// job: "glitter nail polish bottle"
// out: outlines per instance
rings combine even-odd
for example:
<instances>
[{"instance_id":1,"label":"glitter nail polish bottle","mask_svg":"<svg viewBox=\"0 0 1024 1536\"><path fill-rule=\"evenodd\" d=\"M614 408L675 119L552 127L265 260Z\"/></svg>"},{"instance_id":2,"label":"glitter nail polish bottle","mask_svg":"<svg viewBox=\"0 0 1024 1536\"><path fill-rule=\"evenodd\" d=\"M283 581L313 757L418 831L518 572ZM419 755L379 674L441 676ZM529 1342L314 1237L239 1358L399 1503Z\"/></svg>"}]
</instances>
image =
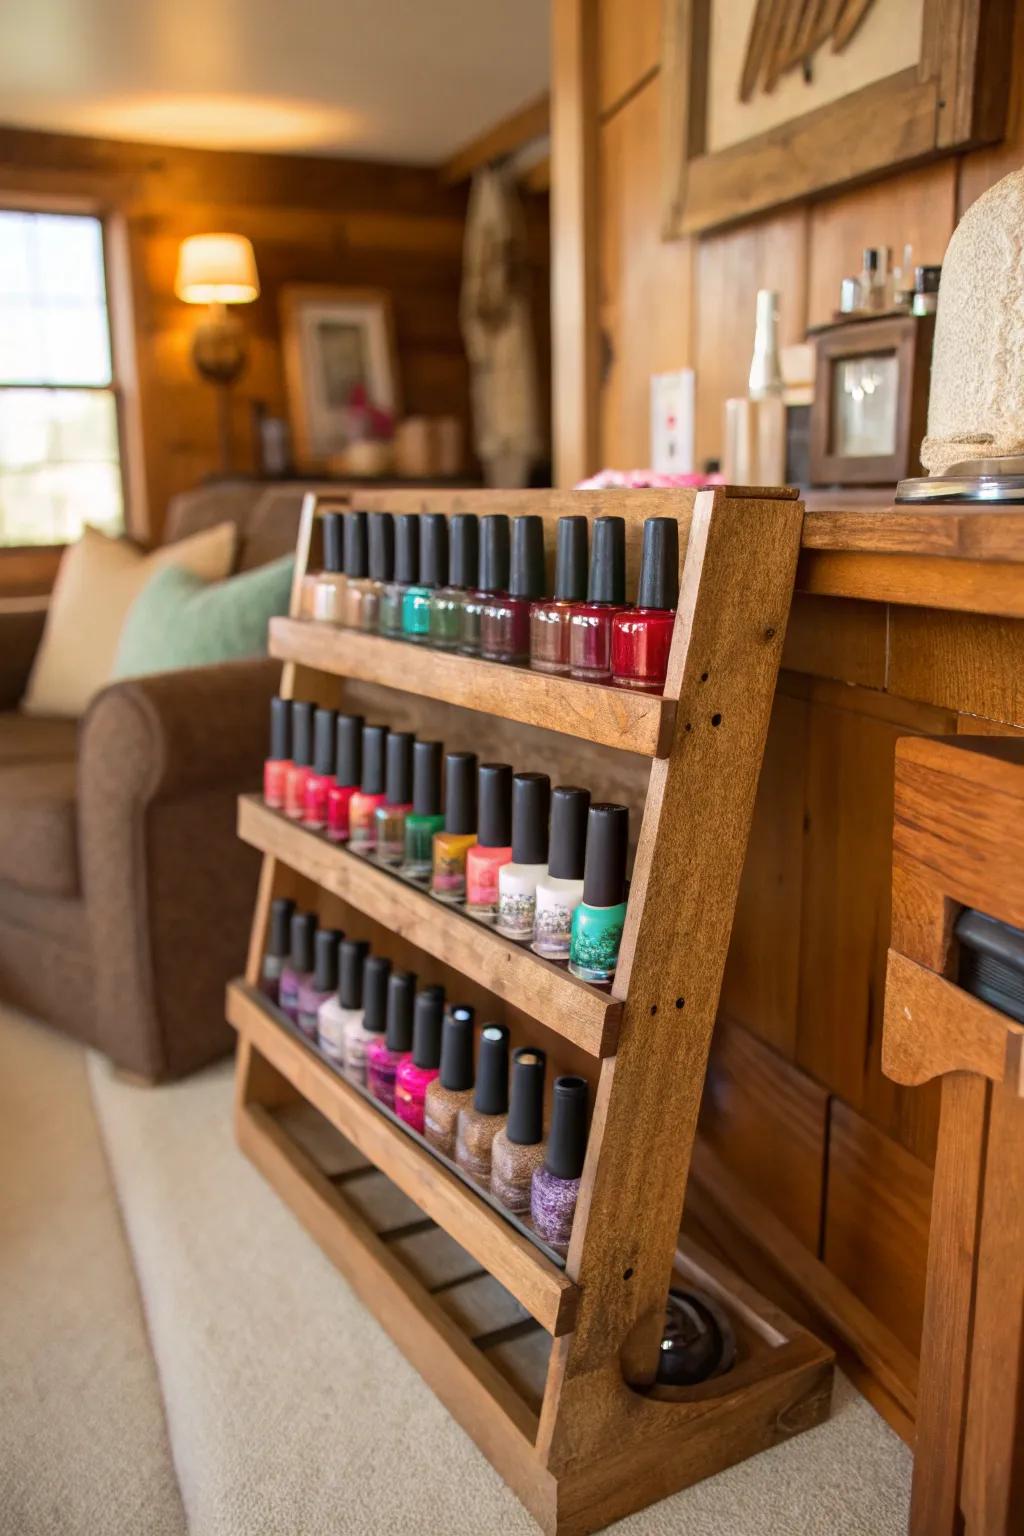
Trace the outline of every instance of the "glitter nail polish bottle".
<instances>
[{"instance_id":1,"label":"glitter nail polish bottle","mask_svg":"<svg viewBox=\"0 0 1024 1536\"><path fill-rule=\"evenodd\" d=\"M478 817L477 840L468 850L466 856L466 909L476 916L493 917L498 905L500 867L511 860L511 796L512 770L509 764L481 764L478 773Z\"/></svg>"},{"instance_id":2,"label":"glitter nail polish bottle","mask_svg":"<svg viewBox=\"0 0 1024 1536\"><path fill-rule=\"evenodd\" d=\"M679 558L678 525L675 517L648 518L644 523L640 578L636 608L617 613L612 620L611 656L613 685L654 693L662 693L664 686L679 594Z\"/></svg>"},{"instance_id":3,"label":"glitter nail polish bottle","mask_svg":"<svg viewBox=\"0 0 1024 1536\"><path fill-rule=\"evenodd\" d=\"M311 981L314 961L314 937L317 930L317 920L313 913L295 911L292 915L290 929L289 958L280 975L278 1006L293 1022L297 1022L300 988Z\"/></svg>"},{"instance_id":4,"label":"glitter nail polish bottle","mask_svg":"<svg viewBox=\"0 0 1024 1536\"><path fill-rule=\"evenodd\" d=\"M365 511L355 510L344 514L344 535L346 586L343 601L343 622L346 627L356 629L366 629L363 613L364 604L374 595L368 572L368 549L367 516Z\"/></svg>"},{"instance_id":5,"label":"glitter nail polish bottle","mask_svg":"<svg viewBox=\"0 0 1024 1536\"><path fill-rule=\"evenodd\" d=\"M573 913L569 960L569 970L584 981L608 983L614 975L626 914L626 868L628 845L628 808L622 805L599 804L589 807L583 898Z\"/></svg>"},{"instance_id":6,"label":"glitter nail polish bottle","mask_svg":"<svg viewBox=\"0 0 1024 1536\"><path fill-rule=\"evenodd\" d=\"M550 782L547 775L532 773L514 775L512 789L511 860L500 867L498 874L499 891L496 921L497 930L508 938L527 944L533 938L537 885L547 872L550 794Z\"/></svg>"},{"instance_id":7,"label":"glitter nail polish bottle","mask_svg":"<svg viewBox=\"0 0 1024 1536\"><path fill-rule=\"evenodd\" d=\"M403 1121L422 1134L424 1130L424 1106L427 1089L439 1074L442 1027L444 1015L444 989L440 986L432 986L419 991L414 1006L412 1053L399 1064L395 1081L395 1111Z\"/></svg>"},{"instance_id":8,"label":"glitter nail polish bottle","mask_svg":"<svg viewBox=\"0 0 1024 1536\"><path fill-rule=\"evenodd\" d=\"M346 582L343 553L343 519L340 513L325 513L321 520L324 567L313 585L311 618L319 622L340 625L343 621L343 611Z\"/></svg>"},{"instance_id":9,"label":"glitter nail polish bottle","mask_svg":"<svg viewBox=\"0 0 1024 1536\"><path fill-rule=\"evenodd\" d=\"M363 1018L363 968L370 948L364 940L343 939L338 950L338 981L336 993L327 998L318 1011L317 1034L321 1051L339 1069L344 1067L346 1059L346 1031L361 1031Z\"/></svg>"},{"instance_id":10,"label":"glitter nail polish bottle","mask_svg":"<svg viewBox=\"0 0 1024 1536\"><path fill-rule=\"evenodd\" d=\"M588 522L582 515L562 516L557 522L554 592L552 598L539 600L532 605L530 619L530 664L533 669L556 674L568 674L570 661L569 642L570 617L573 607L585 601L587 590Z\"/></svg>"},{"instance_id":11,"label":"glitter nail polish bottle","mask_svg":"<svg viewBox=\"0 0 1024 1536\"><path fill-rule=\"evenodd\" d=\"M419 519L420 544L418 580L416 584L407 588L403 596L402 615L402 630L404 638L422 643L429 642L430 607L434 593L446 583L448 572L448 529L446 515L438 513L423 513Z\"/></svg>"},{"instance_id":12,"label":"glitter nail polish bottle","mask_svg":"<svg viewBox=\"0 0 1024 1536\"><path fill-rule=\"evenodd\" d=\"M317 708L314 717L314 743L312 768L305 781L302 825L313 830L322 830L326 827L329 790L332 784L335 766L336 713L332 710Z\"/></svg>"},{"instance_id":13,"label":"glitter nail polish bottle","mask_svg":"<svg viewBox=\"0 0 1024 1536\"><path fill-rule=\"evenodd\" d=\"M376 855L382 862L399 866L404 856L406 814L411 809L412 791L412 761L414 737L411 732L388 732L386 747L385 798L375 811L376 833Z\"/></svg>"},{"instance_id":14,"label":"glitter nail polish bottle","mask_svg":"<svg viewBox=\"0 0 1024 1536\"><path fill-rule=\"evenodd\" d=\"M483 516L480 527L478 575L475 586L467 592L463 606L461 633L457 650L465 654L479 655L481 624L483 610L496 594L507 591L509 575L509 517L501 513Z\"/></svg>"},{"instance_id":15,"label":"glitter nail polish bottle","mask_svg":"<svg viewBox=\"0 0 1024 1536\"><path fill-rule=\"evenodd\" d=\"M556 1079L554 1086L551 1128L544 1162L533 1174L530 1209L533 1226L544 1241L563 1255L568 1249L585 1158L587 1134L587 1083L582 1077L564 1076Z\"/></svg>"},{"instance_id":16,"label":"glitter nail polish bottle","mask_svg":"<svg viewBox=\"0 0 1024 1536\"><path fill-rule=\"evenodd\" d=\"M355 715L338 715L336 723L335 758L335 775L327 794L327 836L332 842L341 843L348 841L350 826L349 814L351 801L361 782L363 717Z\"/></svg>"},{"instance_id":17,"label":"glitter nail polish bottle","mask_svg":"<svg viewBox=\"0 0 1024 1536\"><path fill-rule=\"evenodd\" d=\"M443 828L445 819L441 809L441 767L443 747L441 742L416 740L413 747L412 806L405 817L404 838L404 856L400 871L406 878L419 881L429 878L432 868L434 835Z\"/></svg>"},{"instance_id":18,"label":"glitter nail polish bottle","mask_svg":"<svg viewBox=\"0 0 1024 1536\"><path fill-rule=\"evenodd\" d=\"M460 639L463 609L467 592L477 584L479 561L479 520L475 513L455 513L449 520L449 564L447 584L432 593L430 597L428 639L432 647L448 650L455 649Z\"/></svg>"},{"instance_id":19,"label":"glitter nail polish bottle","mask_svg":"<svg viewBox=\"0 0 1024 1536\"><path fill-rule=\"evenodd\" d=\"M524 514L513 519L511 534L511 561L508 592L495 596L483 606L480 623L480 654L484 659L525 665L530 655L530 616L533 603L542 597L545 588L544 523L538 514Z\"/></svg>"},{"instance_id":20,"label":"glitter nail polish bottle","mask_svg":"<svg viewBox=\"0 0 1024 1536\"><path fill-rule=\"evenodd\" d=\"M391 961L385 957L371 954L366 957L362 971L362 1020L357 1024L351 1020L344 1031L344 1070L351 1080L362 1087L366 1087L368 1080L368 1053L371 1046L383 1042L386 1028L388 987L391 973Z\"/></svg>"},{"instance_id":21,"label":"glitter nail polish bottle","mask_svg":"<svg viewBox=\"0 0 1024 1536\"><path fill-rule=\"evenodd\" d=\"M468 851L476 841L477 813L477 759L473 753L448 753L445 760L445 809L443 830L436 832L433 841L433 867L430 890L435 897L450 902L464 901L466 889L466 860Z\"/></svg>"},{"instance_id":22,"label":"glitter nail polish bottle","mask_svg":"<svg viewBox=\"0 0 1024 1536\"><path fill-rule=\"evenodd\" d=\"M608 682L611 676L611 627L614 616L628 606L625 601L625 524L623 518L607 516L594 519L587 601L573 606L570 616L570 672L573 677L596 682Z\"/></svg>"},{"instance_id":23,"label":"glitter nail polish bottle","mask_svg":"<svg viewBox=\"0 0 1024 1536\"><path fill-rule=\"evenodd\" d=\"M402 1062L410 1055L412 1044L414 1001L416 985L416 975L406 971L392 971L388 982L386 1030L383 1040L379 1036L367 1048L367 1084L372 1094L389 1109L395 1110L395 1083L397 1071Z\"/></svg>"},{"instance_id":24,"label":"glitter nail polish bottle","mask_svg":"<svg viewBox=\"0 0 1024 1536\"><path fill-rule=\"evenodd\" d=\"M385 512L374 512L369 515L368 526L368 561L369 583L360 608L360 627L364 632L378 633L380 628L380 611L382 598L385 588L393 580L394 566L394 520L392 514Z\"/></svg>"},{"instance_id":25,"label":"glitter nail polish bottle","mask_svg":"<svg viewBox=\"0 0 1024 1536\"><path fill-rule=\"evenodd\" d=\"M385 801L385 742L388 734L387 727L380 725L365 725L362 734L362 773L360 789L351 796L349 803L349 846L353 852L372 853L376 845L376 810Z\"/></svg>"},{"instance_id":26,"label":"glitter nail polish bottle","mask_svg":"<svg viewBox=\"0 0 1024 1536\"><path fill-rule=\"evenodd\" d=\"M508 1109L508 1061L509 1039L508 1031L503 1025L489 1024L484 1027L481 1034L476 1083L472 1105L460 1111L457 1122L455 1160L464 1171L485 1186L489 1186L491 1173L491 1150L493 1139L505 1123Z\"/></svg>"},{"instance_id":27,"label":"glitter nail polish bottle","mask_svg":"<svg viewBox=\"0 0 1024 1536\"><path fill-rule=\"evenodd\" d=\"M291 820L300 821L304 813L306 782L311 769L312 757L312 737L313 705L306 701L293 701L291 705L292 759L285 777L285 813Z\"/></svg>"},{"instance_id":28,"label":"glitter nail polish bottle","mask_svg":"<svg viewBox=\"0 0 1024 1536\"><path fill-rule=\"evenodd\" d=\"M531 1048L520 1048L513 1053L509 1114L507 1123L494 1137L491 1150L491 1191L505 1208L517 1214L526 1214L530 1210L533 1173L544 1161L543 1121L544 1083L546 1060L544 1052Z\"/></svg>"},{"instance_id":29,"label":"glitter nail polish bottle","mask_svg":"<svg viewBox=\"0 0 1024 1536\"><path fill-rule=\"evenodd\" d=\"M380 633L395 638L402 637L403 604L406 590L417 582L419 573L419 515L402 513L394 519L395 550L393 579L385 585L380 599L379 620Z\"/></svg>"},{"instance_id":30,"label":"glitter nail polish bottle","mask_svg":"<svg viewBox=\"0 0 1024 1536\"><path fill-rule=\"evenodd\" d=\"M450 1159L454 1159L458 1114L472 1104L474 1079L474 1043L473 1034L474 1010L466 1005L454 1005L443 1021L439 1076L428 1085L424 1101L424 1135L431 1146Z\"/></svg>"},{"instance_id":31,"label":"glitter nail polish bottle","mask_svg":"<svg viewBox=\"0 0 1024 1536\"><path fill-rule=\"evenodd\" d=\"M285 898L277 898L272 901L267 942L261 965L260 990L276 1006L279 1002L280 979L290 954L291 919L294 912L294 902Z\"/></svg>"},{"instance_id":32,"label":"glitter nail polish bottle","mask_svg":"<svg viewBox=\"0 0 1024 1536\"><path fill-rule=\"evenodd\" d=\"M312 975L299 980L296 1022L304 1035L315 1041L318 1033L318 1016L320 1008L335 992L338 982L338 948L343 936L339 930L319 928L314 935L314 966Z\"/></svg>"},{"instance_id":33,"label":"glitter nail polish bottle","mask_svg":"<svg viewBox=\"0 0 1024 1536\"><path fill-rule=\"evenodd\" d=\"M291 720L290 701L275 695L270 701L270 748L269 755L264 764L264 802L268 807L279 811L284 808L285 802L287 775L291 765Z\"/></svg>"},{"instance_id":34,"label":"glitter nail polish bottle","mask_svg":"<svg viewBox=\"0 0 1024 1536\"><path fill-rule=\"evenodd\" d=\"M557 786L552 793L549 860L547 871L537 883L533 941L531 947L538 954L554 960L568 960L573 912L583 899L586 834L590 796L586 789L572 786Z\"/></svg>"}]
</instances>

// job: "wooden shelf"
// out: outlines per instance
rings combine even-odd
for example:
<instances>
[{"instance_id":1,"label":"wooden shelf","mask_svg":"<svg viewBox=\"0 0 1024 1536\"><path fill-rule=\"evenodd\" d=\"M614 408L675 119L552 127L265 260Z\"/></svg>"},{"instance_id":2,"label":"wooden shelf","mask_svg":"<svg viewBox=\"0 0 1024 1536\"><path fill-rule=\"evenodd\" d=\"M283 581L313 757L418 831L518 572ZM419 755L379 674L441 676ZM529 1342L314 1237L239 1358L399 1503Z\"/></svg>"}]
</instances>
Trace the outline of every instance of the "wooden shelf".
<instances>
[{"instance_id":1,"label":"wooden shelf","mask_svg":"<svg viewBox=\"0 0 1024 1536\"><path fill-rule=\"evenodd\" d=\"M241 980L230 983L227 995L227 1019L265 1061L434 1221L495 1277L549 1333L556 1336L572 1330L578 1297L577 1288L541 1250L436 1158L323 1061L317 1052L278 1022L259 993Z\"/></svg>"},{"instance_id":2,"label":"wooden shelf","mask_svg":"<svg viewBox=\"0 0 1024 1536\"><path fill-rule=\"evenodd\" d=\"M376 684L569 735L576 738L650 757L666 756L671 744L676 705L674 700L480 660L401 641L294 618L271 619L269 649L272 657L321 672Z\"/></svg>"},{"instance_id":3,"label":"wooden shelf","mask_svg":"<svg viewBox=\"0 0 1024 1536\"><path fill-rule=\"evenodd\" d=\"M501 937L494 929L431 897L428 893L364 857L339 846L268 809L257 794L239 797L238 835L251 846L278 859L298 873L382 923L403 938L524 1011L596 1057L614 1055L622 1005L607 992L571 976L567 969L534 954L529 948Z\"/></svg>"}]
</instances>

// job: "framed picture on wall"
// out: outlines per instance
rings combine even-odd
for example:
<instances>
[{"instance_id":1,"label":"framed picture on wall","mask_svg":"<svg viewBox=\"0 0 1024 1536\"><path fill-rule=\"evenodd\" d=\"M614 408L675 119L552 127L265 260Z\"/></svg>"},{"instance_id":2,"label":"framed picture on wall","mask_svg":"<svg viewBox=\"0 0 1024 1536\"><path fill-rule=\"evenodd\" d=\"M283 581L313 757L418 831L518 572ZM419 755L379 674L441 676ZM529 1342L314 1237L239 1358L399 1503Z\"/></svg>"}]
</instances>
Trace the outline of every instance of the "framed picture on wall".
<instances>
[{"instance_id":1,"label":"framed picture on wall","mask_svg":"<svg viewBox=\"0 0 1024 1536\"><path fill-rule=\"evenodd\" d=\"M663 71L665 235L669 238L714 227L923 159L1005 136L1014 6L1008 2L982 6L972 0L755 0L664 0Z\"/></svg>"},{"instance_id":2,"label":"framed picture on wall","mask_svg":"<svg viewBox=\"0 0 1024 1536\"><path fill-rule=\"evenodd\" d=\"M296 468L305 473L322 473L331 457L346 448L356 435L366 405L395 419L399 405L396 355L389 295L380 290L296 284L282 288L280 305L288 405Z\"/></svg>"}]
</instances>

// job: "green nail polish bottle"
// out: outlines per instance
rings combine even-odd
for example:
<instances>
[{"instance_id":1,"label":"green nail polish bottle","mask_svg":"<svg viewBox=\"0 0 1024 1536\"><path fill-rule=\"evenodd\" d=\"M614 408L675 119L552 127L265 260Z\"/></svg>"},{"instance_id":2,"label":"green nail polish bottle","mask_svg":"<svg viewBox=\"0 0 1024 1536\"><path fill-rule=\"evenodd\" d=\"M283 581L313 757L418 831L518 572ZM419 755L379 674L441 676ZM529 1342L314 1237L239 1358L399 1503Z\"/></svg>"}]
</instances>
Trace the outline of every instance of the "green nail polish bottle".
<instances>
[{"instance_id":1,"label":"green nail polish bottle","mask_svg":"<svg viewBox=\"0 0 1024 1536\"><path fill-rule=\"evenodd\" d=\"M436 832L443 830L445 822L441 807L441 771L442 743L416 740L413 751L413 791L412 810L405 816L404 855L400 873L408 879L427 880L433 869L433 839Z\"/></svg>"},{"instance_id":2,"label":"green nail polish bottle","mask_svg":"<svg viewBox=\"0 0 1024 1536\"><path fill-rule=\"evenodd\" d=\"M599 983L610 982L615 971L626 914L626 868L628 845L628 807L600 802L590 807L588 818L583 898L573 913L569 957L569 972L584 980Z\"/></svg>"}]
</instances>

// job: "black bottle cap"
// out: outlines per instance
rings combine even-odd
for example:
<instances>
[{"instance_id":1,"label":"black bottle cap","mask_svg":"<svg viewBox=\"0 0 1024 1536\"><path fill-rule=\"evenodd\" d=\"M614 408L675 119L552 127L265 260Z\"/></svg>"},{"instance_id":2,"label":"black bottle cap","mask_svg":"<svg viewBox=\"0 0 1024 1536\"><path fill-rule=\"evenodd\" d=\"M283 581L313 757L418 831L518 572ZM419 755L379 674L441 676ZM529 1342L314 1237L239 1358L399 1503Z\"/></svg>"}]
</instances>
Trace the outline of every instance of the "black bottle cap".
<instances>
[{"instance_id":1,"label":"black bottle cap","mask_svg":"<svg viewBox=\"0 0 1024 1536\"><path fill-rule=\"evenodd\" d=\"M510 765L501 763L480 764L478 772L478 818L477 835L479 844L484 847L503 848L511 845L511 804L512 770Z\"/></svg>"},{"instance_id":2,"label":"black bottle cap","mask_svg":"<svg viewBox=\"0 0 1024 1536\"><path fill-rule=\"evenodd\" d=\"M937 293L939 289L942 269L940 265L924 265L915 268L915 276L914 287L916 293Z\"/></svg>"},{"instance_id":3,"label":"black bottle cap","mask_svg":"<svg viewBox=\"0 0 1024 1536\"><path fill-rule=\"evenodd\" d=\"M482 518L480 534L478 586L482 590L488 592L503 592L507 590L509 575L509 517L505 514L488 514Z\"/></svg>"},{"instance_id":4,"label":"black bottle cap","mask_svg":"<svg viewBox=\"0 0 1024 1536\"><path fill-rule=\"evenodd\" d=\"M392 514L385 512L375 512L370 514L368 522L368 561L369 575L374 581L389 582L393 579L395 542L394 521Z\"/></svg>"},{"instance_id":5,"label":"black bottle cap","mask_svg":"<svg viewBox=\"0 0 1024 1536\"><path fill-rule=\"evenodd\" d=\"M472 588L477 584L479 567L479 519L475 513L457 513L450 518L449 535L449 584L457 588Z\"/></svg>"},{"instance_id":6,"label":"black bottle cap","mask_svg":"<svg viewBox=\"0 0 1024 1536\"><path fill-rule=\"evenodd\" d=\"M290 955L291 931L291 922L294 911L294 902L286 898L277 898L272 901L268 940L266 953L274 957L284 959Z\"/></svg>"},{"instance_id":7,"label":"black bottle cap","mask_svg":"<svg viewBox=\"0 0 1024 1536\"><path fill-rule=\"evenodd\" d=\"M511 565L508 589L511 595L528 598L540 598L545 590L544 526L542 518L536 514L526 514L515 517L512 526Z\"/></svg>"},{"instance_id":8,"label":"black bottle cap","mask_svg":"<svg viewBox=\"0 0 1024 1536\"><path fill-rule=\"evenodd\" d=\"M298 766L310 766L312 758L312 727L314 708L312 703L305 701L292 701L291 710L292 736L292 761Z\"/></svg>"},{"instance_id":9,"label":"black bottle cap","mask_svg":"<svg viewBox=\"0 0 1024 1536\"><path fill-rule=\"evenodd\" d=\"M594 519L588 588L588 602L623 604L625 600L625 520L616 516L604 516Z\"/></svg>"},{"instance_id":10,"label":"black bottle cap","mask_svg":"<svg viewBox=\"0 0 1024 1536\"><path fill-rule=\"evenodd\" d=\"M416 985L416 974L406 971L392 971L388 982L386 1024L386 1042L389 1049L403 1054L412 1050L414 1004Z\"/></svg>"},{"instance_id":11,"label":"black bottle cap","mask_svg":"<svg viewBox=\"0 0 1024 1536\"><path fill-rule=\"evenodd\" d=\"M385 742L388 732L386 726L376 725L365 725L362 734L362 764L361 791L366 794L382 794L385 786L384 766Z\"/></svg>"},{"instance_id":12,"label":"black bottle cap","mask_svg":"<svg viewBox=\"0 0 1024 1536\"><path fill-rule=\"evenodd\" d=\"M640 607L664 610L674 610L678 602L679 590L679 556L678 525L676 519L667 517L647 518L643 527L641 566L637 602Z\"/></svg>"},{"instance_id":13,"label":"black bottle cap","mask_svg":"<svg viewBox=\"0 0 1024 1536\"><path fill-rule=\"evenodd\" d=\"M454 1005L445 1019L442 1034L440 1064L440 1082L445 1089L455 1092L461 1092L474 1087L474 1043L473 1039L474 1009L466 1005Z\"/></svg>"},{"instance_id":14,"label":"black bottle cap","mask_svg":"<svg viewBox=\"0 0 1024 1536\"><path fill-rule=\"evenodd\" d=\"M477 825L477 760L475 754L464 752L456 752L447 754L445 762L445 832L457 835L467 835L475 832Z\"/></svg>"},{"instance_id":15,"label":"black bottle cap","mask_svg":"<svg viewBox=\"0 0 1024 1536\"><path fill-rule=\"evenodd\" d=\"M553 879L582 880L584 872L588 813L590 802L589 790L572 786L557 786L552 793L549 859L549 874Z\"/></svg>"},{"instance_id":16,"label":"black bottle cap","mask_svg":"<svg viewBox=\"0 0 1024 1536\"><path fill-rule=\"evenodd\" d=\"M270 761L288 761L291 755L291 701L275 695L271 700L270 711Z\"/></svg>"},{"instance_id":17,"label":"black bottle cap","mask_svg":"<svg viewBox=\"0 0 1024 1536\"><path fill-rule=\"evenodd\" d=\"M314 962L314 937L317 931L317 920L313 913L297 911L292 914L290 933L290 967L301 975L312 971Z\"/></svg>"},{"instance_id":18,"label":"black bottle cap","mask_svg":"<svg viewBox=\"0 0 1024 1536\"><path fill-rule=\"evenodd\" d=\"M588 819L583 899L587 905L598 908L615 906L624 900L628 841L628 808L618 804L601 803L590 806Z\"/></svg>"},{"instance_id":19,"label":"black bottle cap","mask_svg":"<svg viewBox=\"0 0 1024 1536\"><path fill-rule=\"evenodd\" d=\"M865 248L863 254L863 270L874 271L878 270L879 260L879 252L877 248Z\"/></svg>"},{"instance_id":20,"label":"black bottle cap","mask_svg":"<svg viewBox=\"0 0 1024 1536\"><path fill-rule=\"evenodd\" d=\"M339 949L338 976L338 1000L341 1006L348 1009L359 1009L363 1002L363 983L364 969L369 953L369 945L365 940L343 939Z\"/></svg>"},{"instance_id":21,"label":"black bottle cap","mask_svg":"<svg viewBox=\"0 0 1024 1536\"><path fill-rule=\"evenodd\" d=\"M554 598L566 601L583 601L587 592L588 522L584 515L561 516L557 522Z\"/></svg>"},{"instance_id":22,"label":"black bottle cap","mask_svg":"<svg viewBox=\"0 0 1024 1536\"><path fill-rule=\"evenodd\" d=\"M422 586L433 589L444 586L448 578L448 521L446 515L439 513L429 513L420 515L420 544L419 581Z\"/></svg>"},{"instance_id":23,"label":"black bottle cap","mask_svg":"<svg viewBox=\"0 0 1024 1536\"><path fill-rule=\"evenodd\" d=\"M395 520L395 546L394 579L400 585L412 585L417 582L419 574L419 514L398 514Z\"/></svg>"},{"instance_id":24,"label":"black bottle cap","mask_svg":"<svg viewBox=\"0 0 1024 1536\"><path fill-rule=\"evenodd\" d=\"M512 785L511 845L513 863L537 865L546 864L548 859L548 825L550 802L550 781L547 775L529 772L515 775Z\"/></svg>"},{"instance_id":25,"label":"black bottle cap","mask_svg":"<svg viewBox=\"0 0 1024 1536\"><path fill-rule=\"evenodd\" d=\"M334 773L335 756L336 714L334 710L318 708L315 713L314 722L314 749L313 762L314 772L320 775L330 775Z\"/></svg>"},{"instance_id":26,"label":"black bottle cap","mask_svg":"<svg viewBox=\"0 0 1024 1536\"><path fill-rule=\"evenodd\" d=\"M391 732L387 735L386 760L386 801L389 805L402 806L409 804L411 800L412 760L414 737L411 732Z\"/></svg>"},{"instance_id":27,"label":"black bottle cap","mask_svg":"<svg viewBox=\"0 0 1024 1536\"><path fill-rule=\"evenodd\" d=\"M341 573L344 569L343 544L343 519L341 513L325 513L321 520L323 544L323 570L333 573Z\"/></svg>"},{"instance_id":28,"label":"black bottle cap","mask_svg":"<svg viewBox=\"0 0 1024 1536\"><path fill-rule=\"evenodd\" d=\"M429 986L416 995L414 1011L412 1057L415 1065L421 1069L432 1070L439 1068L445 996L443 986Z\"/></svg>"},{"instance_id":29,"label":"black bottle cap","mask_svg":"<svg viewBox=\"0 0 1024 1536\"><path fill-rule=\"evenodd\" d=\"M554 1081L552 1119L545 1163L546 1170L558 1178L568 1180L578 1179L582 1173L585 1158L587 1134L586 1114L587 1104L587 1083L583 1078L574 1076L561 1076Z\"/></svg>"},{"instance_id":30,"label":"black bottle cap","mask_svg":"<svg viewBox=\"0 0 1024 1536\"><path fill-rule=\"evenodd\" d=\"M339 930L331 929L318 929L315 936L314 959L314 990L321 992L334 992L339 984L338 957L339 946L343 936Z\"/></svg>"},{"instance_id":31,"label":"black bottle cap","mask_svg":"<svg viewBox=\"0 0 1024 1536\"><path fill-rule=\"evenodd\" d=\"M413 749L413 783L412 802L414 815L435 816L441 812L441 769L443 746L441 742L416 740Z\"/></svg>"},{"instance_id":32,"label":"black bottle cap","mask_svg":"<svg viewBox=\"0 0 1024 1536\"><path fill-rule=\"evenodd\" d=\"M364 722L363 716L342 714L337 716L336 727L336 781L339 786L347 787L359 785L361 781L362 761L362 745Z\"/></svg>"},{"instance_id":33,"label":"black bottle cap","mask_svg":"<svg viewBox=\"0 0 1024 1536\"><path fill-rule=\"evenodd\" d=\"M367 515L365 511L351 511L345 514L344 525L345 574L351 579L362 579L367 576L368 568L367 539Z\"/></svg>"},{"instance_id":34,"label":"black bottle cap","mask_svg":"<svg viewBox=\"0 0 1024 1536\"><path fill-rule=\"evenodd\" d=\"M474 1099L474 1107L480 1114L493 1115L505 1114L508 1109L508 1068L509 1034L505 1025L489 1024L482 1029L481 1034Z\"/></svg>"},{"instance_id":35,"label":"black bottle cap","mask_svg":"<svg viewBox=\"0 0 1024 1536\"><path fill-rule=\"evenodd\" d=\"M371 954L366 958L363 968L363 987L364 1029L376 1033L384 1033L386 1028L388 987L391 971L391 961L385 957Z\"/></svg>"},{"instance_id":36,"label":"black bottle cap","mask_svg":"<svg viewBox=\"0 0 1024 1536\"><path fill-rule=\"evenodd\" d=\"M509 1115L506 1131L508 1140L518 1144L532 1145L541 1141L543 1134L543 1109L546 1057L543 1051L530 1047L518 1049L513 1053Z\"/></svg>"}]
</instances>

